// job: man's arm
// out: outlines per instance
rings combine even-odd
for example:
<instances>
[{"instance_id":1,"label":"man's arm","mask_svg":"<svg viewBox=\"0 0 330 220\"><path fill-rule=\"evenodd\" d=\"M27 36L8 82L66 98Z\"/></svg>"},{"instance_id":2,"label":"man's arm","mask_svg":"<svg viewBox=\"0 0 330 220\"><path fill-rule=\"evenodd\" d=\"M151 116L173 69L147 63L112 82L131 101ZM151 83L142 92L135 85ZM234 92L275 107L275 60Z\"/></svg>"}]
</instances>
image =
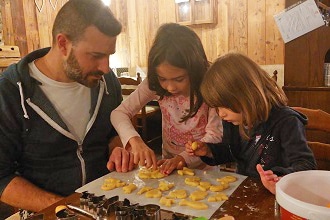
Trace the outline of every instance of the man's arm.
<instances>
[{"instance_id":1,"label":"man's arm","mask_svg":"<svg viewBox=\"0 0 330 220\"><path fill-rule=\"evenodd\" d=\"M6 187L3 192L1 196L1 201L10 205L16 207L32 211L37 212L45 208L62 199L63 197L43 190L32 184L32 183L21 177L15 177Z\"/></svg>"}]
</instances>

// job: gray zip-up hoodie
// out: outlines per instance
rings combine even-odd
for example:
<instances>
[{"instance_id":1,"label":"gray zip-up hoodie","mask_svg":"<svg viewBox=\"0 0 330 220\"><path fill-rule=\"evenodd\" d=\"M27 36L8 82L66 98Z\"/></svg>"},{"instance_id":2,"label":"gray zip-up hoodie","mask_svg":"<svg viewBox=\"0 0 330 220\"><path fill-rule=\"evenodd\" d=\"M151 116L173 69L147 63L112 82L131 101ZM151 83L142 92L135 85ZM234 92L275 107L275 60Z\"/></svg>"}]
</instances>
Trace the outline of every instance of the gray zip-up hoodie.
<instances>
[{"instance_id":1,"label":"gray zip-up hoodie","mask_svg":"<svg viewBox=\"0 0 330 220\"><path fill-rule=\"evenodd\" d=\"M106 164L108 160L108 141L117 134L110 122L110 113L122 102L121 87L116 77L112 72L105 75L98 86L91 89L91 98L90 118L87 128L87 132L82 142L77 141L38 85L41 83L30 77L28 64L34 60L45 55L50 49L46 48L31 53L16 64L10 65L0 78L0 195L11 180L16 176L21 176L45 190L64 196L71 194L79 187L107 173ZM79 114L79 108L76 113Z\"/></svg>"}]
</instances>

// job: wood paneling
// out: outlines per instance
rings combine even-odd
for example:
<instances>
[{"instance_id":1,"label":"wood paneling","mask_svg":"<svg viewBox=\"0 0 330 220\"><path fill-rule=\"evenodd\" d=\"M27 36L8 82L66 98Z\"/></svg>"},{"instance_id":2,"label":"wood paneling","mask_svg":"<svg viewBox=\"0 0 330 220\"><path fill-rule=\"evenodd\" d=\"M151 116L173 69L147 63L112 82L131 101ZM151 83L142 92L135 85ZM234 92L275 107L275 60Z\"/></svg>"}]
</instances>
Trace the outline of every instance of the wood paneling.
<instances>
[{"instance_id":1,"label":"wood paneling","mask_svg":"<svg viewBox=\"0 0 330 220\"><path fill-rule=\"evenodd\" d=\"M321 87L325 85L323 68L324 68L325 55L330 48L330 38L325 36L330 36L330 27L323 26L319 28L291 41L286 44L285 49L286 58L285 61L285 85L288 86L311 87Z\"/></svg>"},{"instance_id":2,"label":"wood paneling","mask_svg":"<svg viewBox=\"0 0 330 220\"><path fill-rule=\"evenodd\" d=\"M1 2L2 17L3 27L3 40L6 45L16 45L15 42L14 38L13 23L11 9L11 1L9 0L4 0L2 1Z\"/></svg>"},{"instance_id":3,"label":"wood paneling","mask_svg":"<svg viewBox=\"0 0 330 220\"><path fill-rule=\"evenodd\" d=\"M266 50L266 55L265 60L266 64L273 64L271 63L277 64L284 63L284 44L280 34L274 20L273 16L281 11L285 3L285 0L279 0L275 1L271 0L266 0L266 23L265 25L266 37L265 41L266 45L265 52Z\"/></svg>"},{"instance_id":4,"label":"wood paneling","mask_svg":"<svg viewBox=\"0 0 330 220\"><path fill-rule=\"evenodd\" d=\"M238 51L248 55L259 64L284 64L284 45L274 21L273 16L284 9L285 4L284 0L275 1L269 0L258 0L254 1L242 0L217 0L217 20L216 24L209 24L195 25L189 26L200 36L209 60L212 61L219 56L231 51ZM123 25L123 32L118 36L117 47L117 52L114 56L118 61L117 67L126 66L134 67L138 65L143 67L147 65L147 55L158 27L164 23L175 22L175 4L174 0L112 0L110 8ZM53 20L59 9L67 0L59 0L55 7L49 3L55 1L44 0L44 6L40 13L32 0L2 0L1 3L4 26L4 41L6 45L16 45L20 47L21 54L25 55L33 50L51 45L51 31Z\"/></svg>"},{"instance_id":5,"label":"wood paneling","mask_svg":"<svg viewBox=\"0 0 330 220\"><path fill-rule=\"evenodd\" d=\"M35 8L36 7L33 1L29 0L23 0L24 7L23 8L23 12L25 24L25 30L29 30L26 32L27 46L27 50L24 54L28 51L32 51L36 48L41 48L40 43L39 31L37 21L37 16Z\"/></svg>"},{"instance_id":6,"label":"wood paneling","mask_svg":"<svg viewBox=\"0 0 330 220\"><path fill-rule=\"evenodd\" d=\"M266 35L265 27L266 21L265 10L266 2L263 0L255 0L253 4L249 4L248 7L248 15L247 13L248 19L248 37L249 41L248 48L248 53L251 59L255 61L260 64L265 64L266 53L265 48L265 37L266 39L265 33Z\"/></svg>"}]
</instances>

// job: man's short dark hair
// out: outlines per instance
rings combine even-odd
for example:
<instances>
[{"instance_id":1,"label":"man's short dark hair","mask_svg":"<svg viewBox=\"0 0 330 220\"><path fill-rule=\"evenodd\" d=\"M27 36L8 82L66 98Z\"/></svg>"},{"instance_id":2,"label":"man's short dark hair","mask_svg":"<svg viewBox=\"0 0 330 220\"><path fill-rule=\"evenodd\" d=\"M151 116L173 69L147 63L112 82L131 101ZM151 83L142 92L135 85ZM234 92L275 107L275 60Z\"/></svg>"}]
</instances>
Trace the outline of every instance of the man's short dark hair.
<instances>
[{"instance_id":1,"label":"man's short dark hair","mask_svg":"<svg viewBox=\"0 0 330 220\"><path fill-rule=\"evenodd\" d=\"M121 26L120 22L116 19L108 6L105 6L101 0L69 0L59 11L56 17L54 22L52 31L53 43L55 43L56 37L57 34L62 33L66 35L72 42L76 42L80 40L84 33L86 28L90 26L94 26L98 28L98 30L108 36L114 37L118 35L121 31L122 26Z\"/></svg>"}]
</instances>

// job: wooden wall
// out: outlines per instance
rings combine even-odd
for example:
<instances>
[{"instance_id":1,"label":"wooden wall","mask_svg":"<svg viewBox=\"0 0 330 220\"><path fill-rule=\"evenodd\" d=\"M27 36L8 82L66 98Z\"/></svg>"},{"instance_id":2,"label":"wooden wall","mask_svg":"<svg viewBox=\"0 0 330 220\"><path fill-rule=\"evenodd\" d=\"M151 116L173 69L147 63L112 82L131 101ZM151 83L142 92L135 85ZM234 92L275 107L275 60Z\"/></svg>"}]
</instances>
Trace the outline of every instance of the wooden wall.
<instances>
[{"instance_id":1,"label":"wooden wall","mask_svg":"<svg viewBox=\"0 0 330 220\"><path fill-rule=\"evenodd\" d=\"M202 41L209 59L211 61L217 57L230 51L239 51L249 56L258 63L263 65L268 64L284 64L284 45L279 32L274 22L273 15L283 10L285 6L285 0L256 0L252 1L244 0L218 0L217 5L217 23L191 26L200 37ZM154 36L157 29L161 24L169 22L175 22L175 5L174 0L112 0L111 8L115 15L123 23L123 30L118 38L117 45L117 52L115 56L119 63L116 67L123 66L146 66L147 62L147 54L150 48ZM59 9L67 0L1 0L1 7L3 22L3 37L6 45L15 45L19 46L22 56L35 49L51 45L51 30L54 17Z\"/></svg>"}]
</instances>

